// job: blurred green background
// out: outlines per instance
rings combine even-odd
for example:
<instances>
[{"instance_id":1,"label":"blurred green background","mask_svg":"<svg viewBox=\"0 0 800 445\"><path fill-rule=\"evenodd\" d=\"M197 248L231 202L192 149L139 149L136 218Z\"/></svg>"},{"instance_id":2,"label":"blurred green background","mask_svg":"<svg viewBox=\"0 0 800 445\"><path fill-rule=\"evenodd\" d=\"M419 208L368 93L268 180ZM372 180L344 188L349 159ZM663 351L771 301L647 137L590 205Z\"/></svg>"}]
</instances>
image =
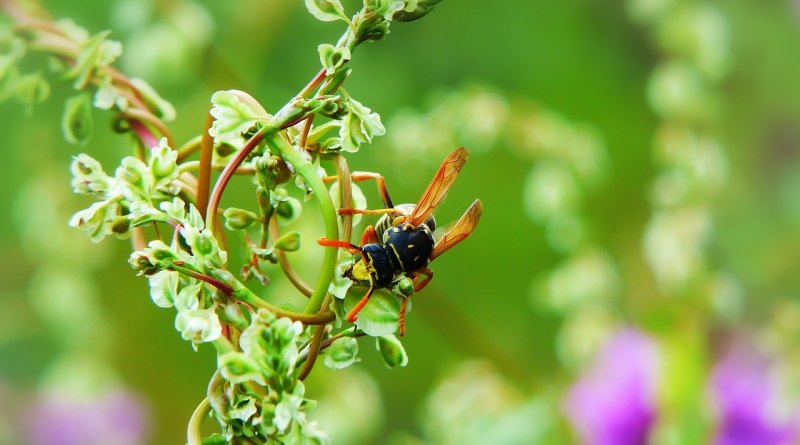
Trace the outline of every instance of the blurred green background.
<instances>
[{"instance_id":1,"label":"blurred green background","mask_svg":"<svg viewBox=\"0 0 800 445\"><path fill-rule=\"evenodd\" d=\"M796 407L800 362L793 351L799 342L800 232L800 4L788 0L704 2L674 0L541 2L446 0L421 21L393 24L387 40L358 48L347 91L381 115L388 134L349 159L352 169L382 172L395 201L415 202L447 152L462 144L473 154L436 218L443 222L457 219L475 197L484 201L484 216L473 237L436 261L431 286L414 298L404 341L410 360L406 369L386 369L369 340L361 341L363 362L354 370L335 372L318 366L310 382L310 397L320 399L320 418L339 444L477 443L580 443L565 421L561 399L613 331L631 325L657 339L664 352L662 378L685 383L659 389L659 403L676 442L656 433L654 443L709 443L717 426L714 410L702 402L683 404L702 388L720 352L719 343L736 331L785 370L783 406ZM216 366L210 347L195 353L173 328L174 313L153 306L145 282L127 266L130 244L112 239L96 246L65 222L87 203L70 193L68 167L71 156L86 151L110 168L129 152L129 140L110 131L110 115L94 110L98 125L88 147L69 146L60 130L63 101L72 94L68 85L54 81L51 100L27 112L14 101L0 105L4 160L0 167L0 286L0 439L3 444L21 442L17 409L28 409L44 388L58 387L67 369L133 393L147 414L146 444L184 443L186 423ZM250 93L271 109L281 106L318 71L317 43L333 42L343 30L339 24L317 22L299 1L58 1L41 1L54 17L67 17L94 32L109 28L126 49L117 66L130 75L147 79L178 109L178 119L170 126L179 142L199 133L213 91L236 88ZM442 430L473 417L487 419L484 431L518 431L495 442L463 442ZM42 271L61 271L81 269L90 297L76 310L69 290L41 281ZM453 378L473 379L494 395L448 404L441 385ZM312 280L320 251L309 242L321 233L311 212L303 217L308 261L297 260L302 274ZM249 182L239 179L226 201L250 203ZM371 204L379 202L373 185L362 186ZM63 356L77 345L86 353ZM694 410L700 420L681 419ZM682 353L676 344L697 345ZM57 244L68 253L49 252Z\"/></svg>"}]
</instances>

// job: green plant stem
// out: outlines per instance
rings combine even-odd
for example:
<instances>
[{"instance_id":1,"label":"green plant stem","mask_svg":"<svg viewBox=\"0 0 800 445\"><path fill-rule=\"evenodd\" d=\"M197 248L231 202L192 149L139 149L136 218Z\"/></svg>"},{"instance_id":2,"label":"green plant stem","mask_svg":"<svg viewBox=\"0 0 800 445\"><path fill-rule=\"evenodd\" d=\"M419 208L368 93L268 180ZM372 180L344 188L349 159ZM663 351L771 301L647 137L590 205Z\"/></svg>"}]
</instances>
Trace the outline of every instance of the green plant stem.
<instances>
[{"instance_id":1,"label":"green plant stem","mask_svg":"<svg viewBox=\"0 0 800 445\"><path fill-rule=\"evenodd\" d=\"M221 355L228 352L236 351L237 349L228 339L221 335L220 337L212 342L217 351L218 355Z\"/></svg>"},{"instance_id":2,"label":"green plant stem","mask_svg":"<svg viewBox=\"0 0 800 445\"><path fill-rule=\"evenodd\" d=\"M339 229L336 210L327 189L311 163L295 150L293 146L280 136L272 134L267 139L267 143L271 149L279 153L282 158L293 167L311 189L320 206L325 226L325 236L329 239L338 239ZM307 305L304 311L307 315L319 312L330 285L334 278L337 259L337 249L326 248L324 255L319 278Z\"/></svg>"},{"instance_id":3,"label":"green plant stem","mask_svg":"<svg viewBox=\"0 0 800 445\"><path fill-rule=\"evenodd\" d=\"M201 429L202 423L211 411L211 406L207 398L204 398L197 407L191 417L187 429L187 441L188 445L202 445L202 436Z\"/></svg>"},{"instance_id":4,"label":"green plant stem","mask_svg":"<svg viewBox=\"0 0 800 445\"><path fill-rule=\"evenodd\" d=\"M225 295L228 296L233 295L234 289L223 281L211 276L198 272L192 270L177 264L171 264L169 267L170 269L188 276L202 281L212 285Z\"/></svg>"},{"instance_id":5,"label":"green plant stem","mask_svg":"<svg viewBox=\"0 0 800 445\"><path fill-rule=\"evenodd\" d=\"M326 329L326 325L319 325L314 328L314 333L309 345L307 359L304 364L302 369L298 376L298 380L305 380L312 371L320 350L322 340ZM323 302L322 308L327 310L331 302L331 295L327 294Z\"/></svg>"},{"instance_id":6,"label":"green plant stem","mask_svg":"<svg viewBox=\"0 0 800 445\"><path fill-rule=\"evenodd\" d=\"M336 154L334 158L334 164L336 169L339 182L340 201L342 208L352 208L352 180L351 171L345 157L340 154ZM347 214L342 217L341 239L349 242L352 238L353 218L352 214Z\"/></svg>"},{"instance_id":7,"label":"green plant stem","mask_svg":"<svg viewBox=\"0 0 800 445\"><path fill-rule=\"evenodd\" d=\"M357 331L357 329L354 325L353 328L348 330L342 331L335 335L328 338L321 342L319 349L320 352L331 346L332 343L337 340L344 337L351 337L356 338L361 337L366 335L366 333L362 331ZM309 355L311 348L309 344L309 347L304 350L300 353L296 362L298 365L304 363L307 359Z\"/></svg>"},{"instance_id":8,"label":"green plant stem","mask_svg":"<svg viewBox=\"0 0 800 445\"><path fill-rule=\"evenodd\" d=\"M291 311L282 309L267 302L260 298L235 278L229 271L222 269L211 269L208 275L194 271L180 265L171 264L169 269L176 271L210 284L218 289L226 296L235 298L253 307L267 309L273 313L278 317L285 317L308 325L325 324L335 320L335 314L331 311L310 314Z\"/></svg>"},{"instance_id":9,"label":"green plant stem","mask_svg":"<svg viewBox=\"0 0 800 445\"><path fill-rule=\"evenodd\" d=\"M183 163L184 160L190 156L196 151L200 149L203 136L201 135L196 136L177 149L178 153L177 162L179 164Z\"/></svg>"}]
</instances>

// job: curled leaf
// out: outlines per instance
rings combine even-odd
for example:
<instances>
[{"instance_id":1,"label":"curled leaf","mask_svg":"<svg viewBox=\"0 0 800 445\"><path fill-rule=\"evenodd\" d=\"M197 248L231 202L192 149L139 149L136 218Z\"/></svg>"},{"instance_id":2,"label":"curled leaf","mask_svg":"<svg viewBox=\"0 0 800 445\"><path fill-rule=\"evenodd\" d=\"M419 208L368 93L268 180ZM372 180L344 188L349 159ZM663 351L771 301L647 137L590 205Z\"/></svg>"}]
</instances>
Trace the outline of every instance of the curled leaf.
<instances>
[{"instance_id":1,"label":"curled leaf","mask_svg":"<svg viewBox=\"0 0 800 445\"><path fill-rule=\"evenodd\" d=\"M349 23L349 20L345 14L343 6L339 0L305 0L305 4L310 13L316 18L321 21L328 21L343 20Z\"/></svg>"}]
</instances>

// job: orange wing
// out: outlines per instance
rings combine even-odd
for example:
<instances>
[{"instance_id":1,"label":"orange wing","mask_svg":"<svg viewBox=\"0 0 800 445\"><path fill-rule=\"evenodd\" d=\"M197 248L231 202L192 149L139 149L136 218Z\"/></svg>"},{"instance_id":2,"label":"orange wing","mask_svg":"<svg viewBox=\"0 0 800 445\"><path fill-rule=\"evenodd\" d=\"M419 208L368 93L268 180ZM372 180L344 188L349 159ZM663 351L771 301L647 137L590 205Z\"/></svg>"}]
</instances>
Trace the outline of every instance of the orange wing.
<instances>
[{"instance_id":1,"label":"orange wing","mask_svg":"<svg viewBox=\"0 0 800 445\"><path fill-rule=\"evenodd\" d=\"M436 243L430 257L431 262L437 257L468 237L477 225L482 215L482 204L480 200L475 200L468 209L456 223L446 229L446 231L442 238Z\"/></svg>"},{"instance_id":2,"label":"orange wing","mask_svg":"<svg viewBox=\"0 0 800 445\"><path fill-rule=\"evenodd\" d=\"M434 210L442 201L468 158L468 152L464 147L460 147L453 152L445 159L434 177L423 194L413 211L406 220L405 225L413 227L418 227Z\"/></svg>"}]
</instances>

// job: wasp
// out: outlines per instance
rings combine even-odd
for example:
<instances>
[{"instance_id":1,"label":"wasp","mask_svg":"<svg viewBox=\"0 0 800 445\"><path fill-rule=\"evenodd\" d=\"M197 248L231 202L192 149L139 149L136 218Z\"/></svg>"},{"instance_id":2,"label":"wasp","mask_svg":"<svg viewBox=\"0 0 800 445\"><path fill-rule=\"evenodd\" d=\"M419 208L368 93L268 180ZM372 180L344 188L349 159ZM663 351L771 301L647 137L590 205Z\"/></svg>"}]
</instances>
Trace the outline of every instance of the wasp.
<instances>
[{"instance_id":1,"label":"wasp","mask_svg":"<svg viewBox=\"0 0 800 445\"><path fill-rule=\"evenodd\" d=\"M482 213L482 202L476 199L460 218L443 229L441 237L434 239L436 224L433 213L445 197L468 157L467 149L460 147L446 157L417 204L402 204L394 206L381 176L375 173L355 172L352 177L355 182L375 178L385 208L368 210L345 208L339 210L339 214L382 214L377 224L368 226L362 235L360 246L342 240L318 239L321 246L341 248L360 255L360 259L347 267L343 275L355 282L368 286L368 291L359 302L347 315L347 320L352 323L356 321L358 313L366 305L375 289L390 287L405 275L413 281L414 292L420 292L433 278L433 271L427 267L430 262L468 237L477 225ZM401 336L405 334L405 318L407 299L403 297L399 315L399 328Z\"/></svg>"}]
</instances>

